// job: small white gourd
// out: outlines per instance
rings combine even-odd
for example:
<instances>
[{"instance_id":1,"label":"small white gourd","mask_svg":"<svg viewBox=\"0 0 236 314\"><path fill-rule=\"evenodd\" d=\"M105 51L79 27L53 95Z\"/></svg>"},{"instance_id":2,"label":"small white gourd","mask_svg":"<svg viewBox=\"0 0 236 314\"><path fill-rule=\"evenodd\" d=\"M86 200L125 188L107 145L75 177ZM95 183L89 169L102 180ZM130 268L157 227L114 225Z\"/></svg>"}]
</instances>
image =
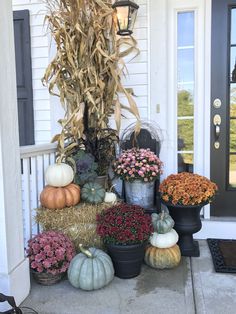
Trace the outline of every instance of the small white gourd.
<instances>
[{"instance_id":1,"label":"small white gourd","mask_svg":"<svg viewBox=\"0 0 236 314\"><path fill-rule=\"evenodd\" d=\"M115 193L111 192L112 188L113 190L114 184L109 191L110 192L106 192L105 195L104 202L106 203L110 203L115 204L117 201L117 195Z\"/></svg>"},{"instance_id":2,"label":"small white gourd","mask_svg":"<svg viewBox=\"0 0 236 314\"><path fill-rule=\"evenodd\" d=\"M169 248L173 246L178 242L179 238L178 234L177 233L174 229L170 229L172 230L164 234L160 234L156 232L154 232L150 238L150 244L158 248Z\"/></svg>"}]
</instances>

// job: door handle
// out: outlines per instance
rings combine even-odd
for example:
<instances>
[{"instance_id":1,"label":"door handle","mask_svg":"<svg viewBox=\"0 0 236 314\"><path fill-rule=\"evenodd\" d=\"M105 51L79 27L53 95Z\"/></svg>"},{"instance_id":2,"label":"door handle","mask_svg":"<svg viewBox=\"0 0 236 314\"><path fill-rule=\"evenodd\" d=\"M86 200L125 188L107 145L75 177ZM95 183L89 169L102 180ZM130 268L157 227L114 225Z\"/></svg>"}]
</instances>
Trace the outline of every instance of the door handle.
<instances>
[{"instance_id":1,"label":"door handle","mask_svg":"<svg viewBox=\"0 0 236 314\"><path fill-rule=\"evenodd\" d=\"M217 125L215 127L215 133L216 139L218 139L220 135L220 127L221 126Z\"/></svg>"},{"instance_id":2,"label":"door handle","mask_svg":"<svg viewBox=\"0 0 236 314\"><path fill-rule=\"evenodd\" d=\"M215 134L216 140L218 140L220 136L220 131L221 131L220 127L221 123L221 116L218 114L216 114L213 119L213 123L215 127Z\"/></svg>"}]
</instances>

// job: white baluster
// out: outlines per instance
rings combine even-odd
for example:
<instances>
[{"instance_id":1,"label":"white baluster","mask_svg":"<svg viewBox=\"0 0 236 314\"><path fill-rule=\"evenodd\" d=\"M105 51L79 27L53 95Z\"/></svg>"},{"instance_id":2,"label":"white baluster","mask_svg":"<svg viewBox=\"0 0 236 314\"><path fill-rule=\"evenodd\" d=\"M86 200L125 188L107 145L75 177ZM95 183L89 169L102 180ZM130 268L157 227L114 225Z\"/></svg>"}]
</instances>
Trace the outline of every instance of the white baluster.
<instances>
[{"instance_id":1,"label":"white baluster","mask_svg":"<svg viewBox=\"0 0 236 314\"><path fill-rule=\"evenodd\" d=\"M34 235L38 233L38 225L35 221L35 214L36 214L35 210L38 206L39 205L38 198L38 191L37 186L38 188L37 173L37 158L35 157L31 157L31 206L32 224L31 228L32 232L32 235Z\"/></svg>"},{"instance_id":2,"label":"white baluster","mask_svg":"<svg viewBox=\"0 0 236 314\"><path fill-rule=\"evenodd\" d=\"M23 215L24 219L25 235L24 239L25 243L25 247L27 247L27 242L31 237L31 213L30 194L30 163L29 158L24 158L23 161L23 180L24 200L24 210Z\"/></svg>"}]
</instances>

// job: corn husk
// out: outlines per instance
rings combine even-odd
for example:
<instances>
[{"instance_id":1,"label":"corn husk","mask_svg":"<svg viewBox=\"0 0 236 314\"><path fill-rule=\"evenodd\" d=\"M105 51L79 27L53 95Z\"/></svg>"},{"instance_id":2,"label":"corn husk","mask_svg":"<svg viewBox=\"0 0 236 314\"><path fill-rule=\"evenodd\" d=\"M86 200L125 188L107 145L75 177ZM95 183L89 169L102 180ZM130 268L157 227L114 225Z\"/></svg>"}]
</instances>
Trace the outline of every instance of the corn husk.
<instances>
[{"instance_id":1,"label":"corn husk","mask_svg":"<svg viewBox=\"0 0 236 314\"><path fill-rule=\"evenodd\" d=\"M122 109L126 109L134 115L138 122L140 119L139 112L136 104L130 92L124 88L121 82L121 76L125 69L125 65L122 59L135 50L138 55L137 43L133 37L127 38L118 38L116 34L116 25L113 18L112 0L48 0L47 2L49 12L46 16L45 20L48 24L49 29L57 47L57 53L47 68L44 76L42 80L44 85L47 85L50 93L58 96L65 111L65 116L58 121L62 129L60 134L55 135L52 141L58 141L58 152L61 159L69 155L76 145L78 140L84 136L85 128L104 129L108 127L109 118L114 115L118 132L121 124L121 119ZM123 94L128 98L129 106L123 106L120 102L120 95ZM88 118L87 121L88 125L85 126L84 119L85 114ZM139 123L137 123L137 130L139 127Z\"/></svg>"}]
</instances>

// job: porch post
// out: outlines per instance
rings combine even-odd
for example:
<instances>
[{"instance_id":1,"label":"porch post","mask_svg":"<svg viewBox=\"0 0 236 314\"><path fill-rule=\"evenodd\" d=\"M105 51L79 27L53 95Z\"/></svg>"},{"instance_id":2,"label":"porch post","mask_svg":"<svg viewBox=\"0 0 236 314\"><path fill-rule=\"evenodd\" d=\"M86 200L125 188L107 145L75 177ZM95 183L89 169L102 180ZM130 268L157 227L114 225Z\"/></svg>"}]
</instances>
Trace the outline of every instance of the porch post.
<instances>
[{"instance_id":1,"label":"porch post","mask_svg":"<svg viewBox=\"0 0 236 314\"><path fill-rule=\"evenodd\" d=\"M8 0L0 0L0 7L1 16L0 21L0 116L0 293L14 296L18 305L28 295L30 286L28 260L24 257L23 230L23 224L21 202L21 182L18 126L16 84L15 58L14 49L13 24L12 1ZM6 304L0 303L0 311L7 309Z\"/></svg>"}]
</instances>

